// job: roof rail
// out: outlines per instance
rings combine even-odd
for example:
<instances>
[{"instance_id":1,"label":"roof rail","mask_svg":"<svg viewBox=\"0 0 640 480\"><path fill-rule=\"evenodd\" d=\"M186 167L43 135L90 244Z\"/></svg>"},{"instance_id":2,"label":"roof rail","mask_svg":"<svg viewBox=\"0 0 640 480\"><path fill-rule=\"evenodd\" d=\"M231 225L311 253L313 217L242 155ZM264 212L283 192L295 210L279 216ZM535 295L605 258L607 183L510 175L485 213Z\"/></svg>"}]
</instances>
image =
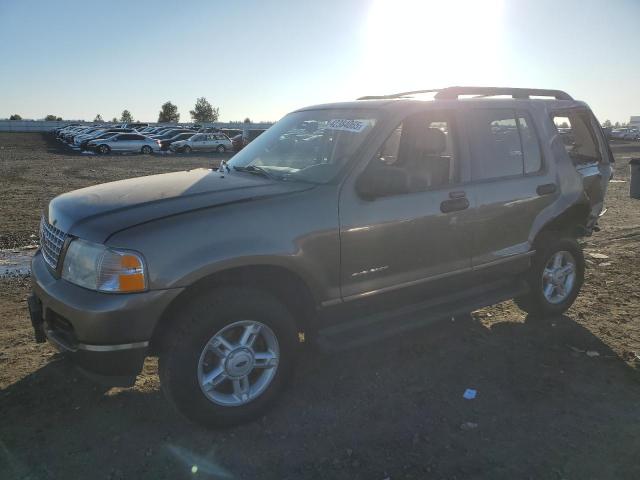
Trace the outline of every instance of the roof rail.
<instances>
[{"instance_id":1,"label":"roof rail","mask_svg":"<svg viewBox=\"0 0 640 480\"><path fill-rule=\"evenodd\" d=\"M435 99L457 99L461 95L476 95L480 97L485 97L503 95L508 95L516 99L528 99L532 96L540 96L553 97L559 100L574 100L571 96L565 92L560 90L521 88L499 87L467 87L456 86L440 89L434 89L418 90L385 95L373 96L362 96L356 100L371 100L396 99L411 96L416 94L431 93L436 92Z\"/></svg>"},{"instance_id":2,"label":"roof rail","mask_svg":"<svg viewBox=\"0 0 640 480\"><path fill-rule=\"evenodd\" d=\"M532 96L540 96L553 97L559 100L574 100L571 96L565 92L560 90L500 87L464 87L456 86L442 89L435 95L435 99L457 99L461 95L477 95L482 97L504 95L508 95L515 99L528 99Z\"/></svg>"},{"instance_id":3,"label":"roof rail","mask_svg":"<svg viewBox=\"0 0 640 480\"><path fill-rule=\"evenodd\" d=\"M390 99L399 98L416 94L429 93L440 92L442 89L430 89L426 90L418 90L398 93L385 95L373 96L366 96L360 97L356 100L369 100L386 99Z\"/></svg>"}]
</instances>

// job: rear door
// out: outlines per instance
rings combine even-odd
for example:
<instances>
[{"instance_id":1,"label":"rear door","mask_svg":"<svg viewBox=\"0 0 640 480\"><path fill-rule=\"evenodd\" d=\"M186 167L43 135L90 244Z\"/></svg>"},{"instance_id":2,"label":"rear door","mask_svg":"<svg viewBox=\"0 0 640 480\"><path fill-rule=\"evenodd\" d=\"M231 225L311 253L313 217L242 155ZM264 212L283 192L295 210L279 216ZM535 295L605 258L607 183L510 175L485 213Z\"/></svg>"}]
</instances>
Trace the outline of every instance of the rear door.
<instances>
[{"instance_id":1,"label":"rear door","mask_svg":"<svg viewBox=\"0 0 640 480\"><path fill-rule=\"evenodd\" d=\"M471 184L469 188L476 201L473 232L473 268L479 270L487 267L500 266L499 271L518 271L528 267L531 248L529 235L536 216L557 198L558 190L552 170L545 168L541 145L532 116L525 110L483 107L466 110L464 117L471 160Z\"/></svg>"},{"instance_id":2,"label":"rear door","mask_svg":"<svg viewBox=\"0 0 640 480\"><path fill-rule=\"evenodd\" d=\"M206 134L196 134L190 141L190 145L193 150L201 151L206 149Z\"/></svg>"}]
</instances>

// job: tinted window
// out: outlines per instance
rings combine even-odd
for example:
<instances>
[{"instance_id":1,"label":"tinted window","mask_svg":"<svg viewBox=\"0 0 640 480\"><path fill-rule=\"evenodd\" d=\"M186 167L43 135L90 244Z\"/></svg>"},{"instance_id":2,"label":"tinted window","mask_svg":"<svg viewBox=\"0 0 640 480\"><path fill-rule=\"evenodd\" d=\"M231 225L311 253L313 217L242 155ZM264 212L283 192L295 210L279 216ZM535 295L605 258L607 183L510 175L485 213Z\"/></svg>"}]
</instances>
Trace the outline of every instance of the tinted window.
<instances>
[{"instance_id":1,"label":"tinted window","mask_svg":"<svg viewBox=\"0 0 640 480\"><path fill-rule=\"evenodd\" d=\"M523 174L524 170L523 154L520 141L520 137L514 111L510 110L501 110L479 109L470 111L467 116L469 127L469 140L472 159L472 176L474 180L478 180L505 177Z\"/></svg>"},{"instance_id":2,"label":"tinted window","mask_svg":"<svg viewBox=\"0 0 640 480\"><path fill-rule=\"evenodd\" d=\"M525 174L538 172L542 167L542 160L539 141L533 124L529 115L525 113L518 113L518 125L524 158L524 170Z\"/></svg>"}]
</instances>

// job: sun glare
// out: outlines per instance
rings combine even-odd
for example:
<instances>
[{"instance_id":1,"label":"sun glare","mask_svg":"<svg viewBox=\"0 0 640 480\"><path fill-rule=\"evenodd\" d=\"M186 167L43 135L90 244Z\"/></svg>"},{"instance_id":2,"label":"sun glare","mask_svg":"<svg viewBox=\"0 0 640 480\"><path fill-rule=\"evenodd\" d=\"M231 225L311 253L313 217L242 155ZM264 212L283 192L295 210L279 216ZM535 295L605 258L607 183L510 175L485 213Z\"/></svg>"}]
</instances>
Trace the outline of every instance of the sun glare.
<instances>
[{"instance_id":1,"label":"sun glare","mask_svg":"<svg viewBox=\"0 0 640 480\"><path fill-rule=\"evenodd\" d=\"M366 93L374 93L398 90L434 87L456 84L478 84L499 83L503 52L503 0L377 0L372 6L367 19L364 42L365 51L360 70L360 83L365 82L369 89L377 89Z\"/></svg>"}]
</instances>

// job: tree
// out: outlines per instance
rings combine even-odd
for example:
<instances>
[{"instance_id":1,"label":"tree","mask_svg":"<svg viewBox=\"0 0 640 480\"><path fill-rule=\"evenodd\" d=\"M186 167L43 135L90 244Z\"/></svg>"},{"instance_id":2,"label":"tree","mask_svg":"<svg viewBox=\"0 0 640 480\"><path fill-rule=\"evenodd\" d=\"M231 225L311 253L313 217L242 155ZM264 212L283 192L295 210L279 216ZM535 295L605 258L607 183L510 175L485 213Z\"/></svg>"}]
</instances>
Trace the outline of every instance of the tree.
<instances>
[{"instance_id":1,"label":"tree","mask_svg":"<svg viewBox=\"0 0 640 480\"><path fill-rule=\"evenodd\" d=\"M252 123L250 118L248 117L245 118L243 123Z\"/></svg>"},{"instance_id":2,"label":"tree","mask_svg":"<svg viewBox=\"0 0 640 480\"><path fill-rule=\"evenodd\" d=\"M194 109L189 112L194 122L204 122L209 123L217 121L219 117L219 109L214 107L207 101L205 97L201 97L197 99Z\"/></svg>"},{"instance_id":3,"label":"tree","mask_svg":"<svg viewBox=\"0 0 640 480\"><path fill-rule=\"evenodd\" d=\"M605 128L611 128L612 126L612 125L611 121L607 119L607 120L604 121L603 126Z\"/></svg>"},{"instance_id":4,"label":"tree","mask_svg":"<svg viewBox=\"0 0 640 480\"><path fill-rule=\"evenodd\" d=\"M111 121L113 123L117 123L118 121L119 120L115 117L113 117Z\"/></svg>"},{"instance_id":5,"label":"tree","mask_svg":"<svg viewBox=\"0 0 640 480\"><path fill-rule=\"evenodd\" d=\"M62 121L62 117L57 117L59 116L49 114L49 115L46 116L44 120L47 121Z\"/></svg>"},{"instance_id":6,"label":"tree","mask_svg":"<svg viewBox=\"0 0 640 480\"><path fill-rule=\"evenodd\" d=\"M132 123L134 120L132 114L126 109L122 112L120 121L126 123Z\"/></svg>"},{"instance_id":7,"label":"tree","mask_svg":"<svg viewBox=\"0 0 640 480\"><path fill-rule=\"evenodd\" d=\"M104 121L101 115L102 114L97 114L94 119L93 121L96 122L102 122Z\"/></svg>"},{"instance_id":8,"label":"tree","mask_svg":"<svg viewBox=\"0 0 640 480\"><path fill-rule=\"evenodd\" d=\"M619 128L620 126L620 122L618 122L616 121L614 125L615 128Z\"/></svg>"},{"instance_id":9,"label":"tree","mask_svg":"<svg viewBox=\"0 0 640 480\"><path fill-rule=\"evenodd\" d=\"M18 114L14 114L10 116L9 120L22 120L22 117Z\"/></svg>"},{"instance_id":10,"label":"tree","mask_svg":"<svg viewBox=\"0 0 640 480\"><path fill-rule=\"evenodd\" d=\"M161 107L158 118L158 123L167 123L178 122L180 117L177 106L173 104L169 101L166 101Z\"/></svg>"}]
</instances>

